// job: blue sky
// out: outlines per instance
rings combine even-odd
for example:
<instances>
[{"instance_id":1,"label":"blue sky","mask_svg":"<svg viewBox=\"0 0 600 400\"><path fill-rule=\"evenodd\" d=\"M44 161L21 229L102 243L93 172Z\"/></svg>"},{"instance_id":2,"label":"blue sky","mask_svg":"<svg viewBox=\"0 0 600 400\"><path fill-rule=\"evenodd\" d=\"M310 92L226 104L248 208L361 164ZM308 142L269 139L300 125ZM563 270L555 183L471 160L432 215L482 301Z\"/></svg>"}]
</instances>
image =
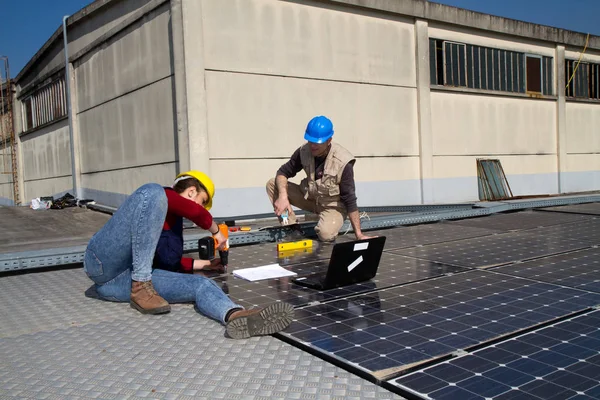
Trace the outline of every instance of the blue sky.
<instances>
[{"instance_id":1,"label":"blue sky","mask_svg":"<svg viewBox=\"0 0 600 400\"><path fill-rule=\"evenodd\" d=\"M71 15L92 2L92 0L0 0L1 19L0 26L0 55L9 56L11 75L14 78L30 59L61 24L63 15ZM600 0L433 0L436 2L477 11L576 31L600 36L600 25L597 20L600 13Z\"/></svg>"}]
</instances>

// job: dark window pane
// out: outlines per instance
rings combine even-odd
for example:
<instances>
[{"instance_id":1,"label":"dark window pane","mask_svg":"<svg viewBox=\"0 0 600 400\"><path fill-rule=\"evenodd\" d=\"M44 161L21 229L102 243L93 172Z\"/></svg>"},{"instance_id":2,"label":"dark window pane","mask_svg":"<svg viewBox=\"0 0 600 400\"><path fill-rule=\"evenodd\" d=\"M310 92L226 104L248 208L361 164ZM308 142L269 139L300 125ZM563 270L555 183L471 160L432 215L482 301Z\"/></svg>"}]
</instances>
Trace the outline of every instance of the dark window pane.
<instances>
[{"instance_id":1,"label":"dark window pane","mask_svg":"<svg viewBox=\"0 0 600 400\"><path fill-rule=\"evenodd\" d=\"M507 78L506 69L507 71L506 64L506 52L504 51L500 51L499 65L500 73L500 90L505 91L507 90Z\"/></svg>"},{"instance_id":2,"label":"dark window pane","mask_svg":"<svg viewBox=\"0 0 600 400\"><path fill-rule=\"evenodd\" d=\"M436 40L436 57L437 85L445 85L444 74L444 55L443 40Z\"/></svg>"},{"instance_id":3,"label":"dark window pane","mask_svg":"<svg viewBox=\"0 0 600 400\"><path fill-rule=\"evenodd\" d=\"M474 60L473 62L474 57L473 52L474 54L474 47L470 45L466 45L466 51L467 73L467 85L470 89L475 87L474 78Z\"/></svg>"},{"instance_id":4,"label":"dark window pane","mask_svg":"<svg viewBox=\"0 0 600 400\"><path fill-rule=\"evenodd\" d=\"M479 55L480 59L480 72L481 88L484 89L488 89L487 78L488 80L488 76L487 72L488 70L487 57L487 53L486 48L482 47L481 46Z\"/></svg>"},{"instance_id":5,"label":"dark window pane","mask_svg":"<svg viewBox=\"0 0 600 400\"><path fill-rule=\"evenodd\" d=\"M444 85L452 85L453 80L452 67L452 43L444 43L444 58L445 66Z\"/></svg>"},{"instance_id":6,"label":"dark window pane","mask_svg":"<svg viewBox=\"0 0 600 400\"><path fill-rule=\"evenodd\" d=\"M452 47L452 84L453 86L457 86L459 81L459 53L457 44L453 44Z\"/></svg>"},{"instance_id":7,"label":"dark window pane","mask_svg":"<svg viewBox=\"0 0 600 400\"><path fill-rule=\"evenodd\" d=\"M474 67L473 70L473 74L474 88L480 89L482 88L480 76L480 71L481 67L480 62L480 47L476 46L474 47L473 48L473 63Z\"/></svg>"},{"instance_id":8,"label":"dark window pane","mask_svg":"<svg viewBox=\"0 0 600 400\"><path fill-rule=\"evenodd\" d=\"M525 88L525 68L524 54L520 53L519 52L518 58L518 62L519 84L519 92L521 93L525 93L526 89Z\"/></svg>"},{"instance_id":9,"label":"dark window pane","mask_svg":"<svg viewBox=\"0 0 600 400\"><path fill-rule=\"evenodd\" d=\"M487 50L486 48L487 64L487 89L490 90L494 90L494 65L493 50L488 48Z\"/></svg>"},{"instance_id":10,"label":"dark window pane","mask_svg":"<svg viewBox=\"0 0 600 400\"><path fill-rule=\"evenodd\" d=\"M554 85L553 78L553 57L544 57L544 63L545 67L543 76L545 84L543 93L547 95L553 95L553 89Z\"/></svg>"},{"instance_id":11,"label":"dark window pane","mask_svg":"<svg viewBox=\"0 0 600 400\"><path fill-rule=\"evenodd\" d=\"M532 92L541 93L541 59L537 57L533 57L527 56L526 59L527 88L527 92Z\"/></svg>"},{"instance_id":12,"label":"dark window pane","mask_svg":"<svg viewBox=\"0 0 600 400\"><path fill-rule=\"evenodd\" d=\"M436 50L436 40L434 39L429 39L429 51L430 65L429 63L430 69L430 84L435 85L438 83L437 80L437 73Z\"/></svg>"},{"instance_id":13,"label":"dark window pane","mask_svg":"<svg viewBox=\"0 0 600 400\"><path fill-rule=\"evenodd\" d=\"M506 54L507 76L507 89L505 89L509 92L513 92L514 75L513 66L514 60L513 62L514 53L512 52L507 52Z\"/></svg>"},{"instance_id":14,"label":"dark window pane","mask_svg":"<svg viewBox=\"0 0 600 400\"><path fill-rule=\"evenodd\" d=\"M466 46L464 45L456 45L458 50L457 66L458 70L458 75L459 79L458 84L460 86L467 86L466 81L466 75L465 77L466 67L465 63L466 55L466 50L465 52Z\"/></svg>"},{"instance_id":15,"label":"dark window pane","mask_svg":"<svg viewBox=\"0 0 600 400\"><path fill-rule=\"evenodd\" d=\"M574 93L573 85L573 81L571 79L573 66L573 62L570 60L566 60L565 63L565 79L566 87L565 92L567 97L572 97Z\"/></svg>"}]
</instances>

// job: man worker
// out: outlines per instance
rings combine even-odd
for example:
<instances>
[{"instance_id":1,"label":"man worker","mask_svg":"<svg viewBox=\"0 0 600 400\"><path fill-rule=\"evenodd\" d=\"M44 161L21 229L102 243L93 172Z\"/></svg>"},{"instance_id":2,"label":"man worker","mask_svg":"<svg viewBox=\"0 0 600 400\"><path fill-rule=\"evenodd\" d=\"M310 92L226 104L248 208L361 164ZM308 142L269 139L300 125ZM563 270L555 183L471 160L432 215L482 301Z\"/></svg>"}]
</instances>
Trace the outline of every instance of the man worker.
<instances>
[{"instance_id":1,"label":"man worker","mask_svg":"<svg viewBox=\"0 0 600 400\"><path fill-rule=\"evenodd\" d=\"M354 156L339 144L331 141L334 131L332 122L326 116L316 116L309 121L303 138L308 141L298 148L287 162L280 167L276 174L276 178L268 180L266 188L267 193L281 224L293 227L297 222L292 206L317 214L320 220L315 228L319 240L326 242L334 241L345 219L349 218L357 240L370 239L361 230L355 187L353 167L355 162ZM303 169L306 175L300 185L287 181Z\"/></svg>"}]
</instances>

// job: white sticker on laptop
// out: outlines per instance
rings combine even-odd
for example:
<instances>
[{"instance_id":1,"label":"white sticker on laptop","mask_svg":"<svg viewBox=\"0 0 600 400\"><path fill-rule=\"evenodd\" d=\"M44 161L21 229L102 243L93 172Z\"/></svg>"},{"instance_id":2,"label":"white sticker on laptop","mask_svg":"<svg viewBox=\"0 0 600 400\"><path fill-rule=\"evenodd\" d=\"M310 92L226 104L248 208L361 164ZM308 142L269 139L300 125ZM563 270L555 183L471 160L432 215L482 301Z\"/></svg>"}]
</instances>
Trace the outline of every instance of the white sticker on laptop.
<instances>
[{"instance_id":1,"label":"white sticker on laptop","mask_svg":"<svg viewBox=\"0 0 600 400\"><path fill-rule=\"evenodd\" d=\"M369 243L370 242L365 242L363 243L356 243L354 246L354 250L352 251L359 251L368 249Z\"/></svg>"},{"instance_id":2,"label":"white sticker on laptop","mask_svg":"<svg viewBox=\"0 0 600 400\"><path fill-rule=\"evenodd\" d=\"M358 258L348 266L348 272L350 272L363 261L363 257L362 256L358 256L360 257Z\"/></svg>"}]
</instances>

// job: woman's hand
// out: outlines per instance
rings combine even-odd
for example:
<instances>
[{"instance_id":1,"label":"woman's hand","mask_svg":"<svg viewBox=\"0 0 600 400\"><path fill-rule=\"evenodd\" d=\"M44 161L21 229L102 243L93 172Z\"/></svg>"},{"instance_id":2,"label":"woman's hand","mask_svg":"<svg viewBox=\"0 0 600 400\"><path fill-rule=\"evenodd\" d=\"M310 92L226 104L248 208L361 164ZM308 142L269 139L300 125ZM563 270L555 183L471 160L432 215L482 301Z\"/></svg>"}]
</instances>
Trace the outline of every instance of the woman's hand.
<instances>
[{"instance_id":1,"label":"woman's hand","mask_svg":"<svg viewBox=\"0 0 600 400\"><path fill-rule=\"evenodd\" d=\"M213 235L213 236L217 241L217 250L222 250L226 244L227 239L225 237L221 231L220 231Z\"/></svg>"},{"instance_id":2,"label":"woman's hand","mask_svg":"<svg viewBox=\"0 0 600 400\"><path fill-rule=\"evenodd\" d=\"M193 269L196 271L200 270L211 271L224 272L224 267L221 262L221 258L216 258L211 261L205 260L194 260Z\"/></svg>"}]
</instances>

